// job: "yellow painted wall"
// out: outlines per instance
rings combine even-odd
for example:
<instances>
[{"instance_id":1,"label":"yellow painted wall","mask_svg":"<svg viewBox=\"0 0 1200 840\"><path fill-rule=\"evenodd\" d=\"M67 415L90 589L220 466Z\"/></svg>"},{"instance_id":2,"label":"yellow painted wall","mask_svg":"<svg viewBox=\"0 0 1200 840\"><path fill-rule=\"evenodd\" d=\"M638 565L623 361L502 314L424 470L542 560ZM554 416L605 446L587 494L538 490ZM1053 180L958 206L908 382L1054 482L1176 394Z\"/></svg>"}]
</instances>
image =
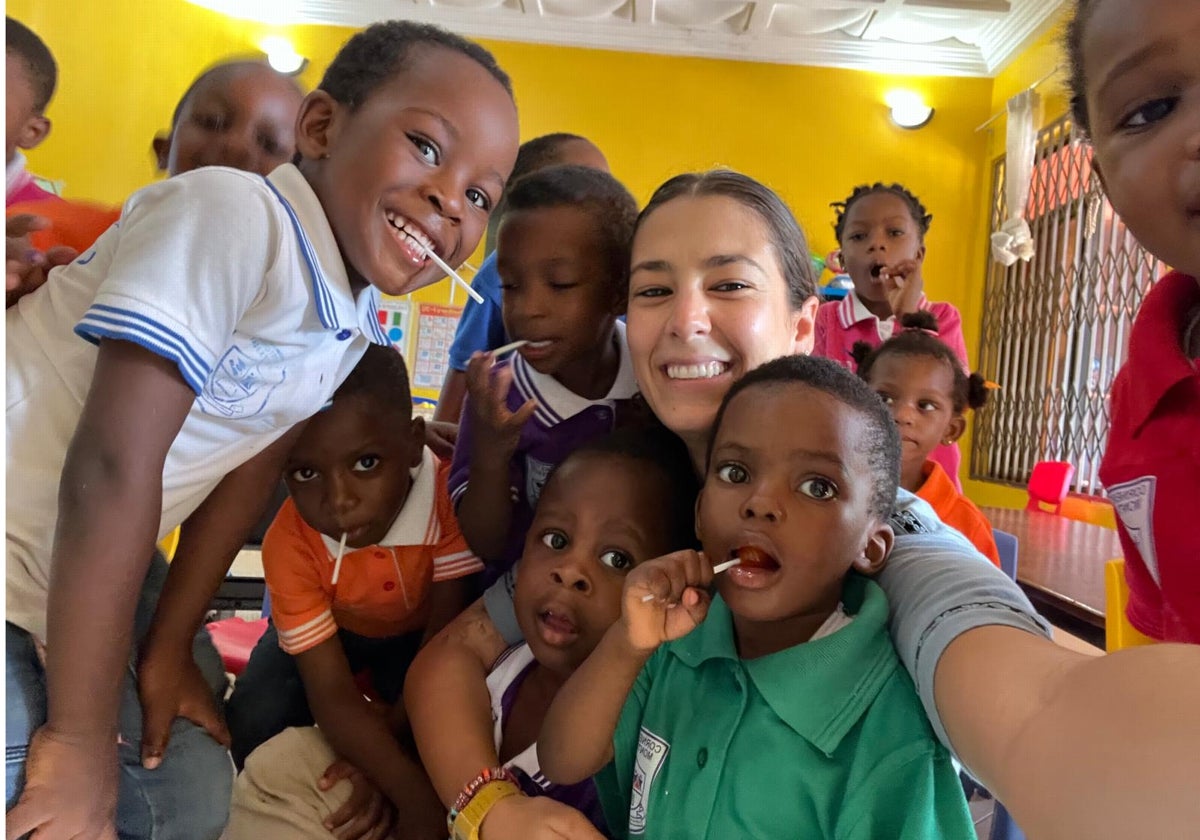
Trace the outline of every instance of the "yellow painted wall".
<instances>
[{"instance_id":1,"label":"yellow painted wall","mask_svg":"<svg viewBox=\"0 0 1200 840\"><path fill-rule=\"evenodd\" d=\"M1043 124L1048 124L1062 116L1069 109L1069 95L1066 89L1067 72L1062 44L1064 17L1060 16L1004 69L994 78L989 115L1005 111L1008 99L1041 80L1046 79L1037 89L1043 101ZM970 450L970 432L960 443L964 455L963 482L965 491L977 504L1017 508L1025 506L1027 495L1024 489L968 479L967 462ZM987 229L991 200L991 176L994 162L1005 153L1006 135L1006 118L1000 117L986 131L986 166L982 167L982 177L980 191L983 249L987 247ZM968 289L961 305L964 322L972 324L977 331L974 340L968 339L967 347L974 359L978 351L978 329L982 318L983 282ZM977 258L981 277L986 271L987 253L982 249Z\"/></svg>"},{"instance_id":2,"label":"yellow painted wall","mask_svg":"<svg viewBox=\"0 0 1200 840\"><path fill-rule=\"evenodd\" d=\"M740 169L776 187L808 229L816 254L833 249L831 201L842 199L856 183L876 180L901 181L919 195L934 215L925 273L930 297L963 304L982 295L986 196L982 195L988 136L973 129L991 113L993 82L987 79L900 78L855 71L672 57L513 43L487 42L515 82L524 139L558 129L588 135L607 153L615 174L644 202L659 183L679 171L723 165ZM270 27L222 17L179 0L116 0L88 4L65 0L8 0L7 13L27 23L47 41L61 65L60 88L48 111L56 127L44 146L30 155L32 170L65 183L67 195L116 202L155 177L149 146L154 133L166 130L177 98L197 72L225 55L249 53ZM282 30L312 62L301 80L310 87L351 30L303 25ZM937 110L931 125L916 131L899 130L889 122L882 95L894 86L908 86L924 94ZM968 348L977 347L977 315L964 320ZM447 285L423 293L424 299L444 301Z\"/></svg>"}]
</instances>

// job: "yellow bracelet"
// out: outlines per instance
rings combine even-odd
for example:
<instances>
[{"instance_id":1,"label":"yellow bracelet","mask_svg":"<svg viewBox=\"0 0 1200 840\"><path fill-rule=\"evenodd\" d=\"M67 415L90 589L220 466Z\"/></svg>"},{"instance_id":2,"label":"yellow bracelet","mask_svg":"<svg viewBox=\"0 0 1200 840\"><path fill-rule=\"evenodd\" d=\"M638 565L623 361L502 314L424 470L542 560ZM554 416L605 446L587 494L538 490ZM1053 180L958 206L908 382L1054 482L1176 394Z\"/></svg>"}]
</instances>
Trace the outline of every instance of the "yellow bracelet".
<instances>
[{"instance_id":1,"label":"yellow bracelet","mask_svg":"<svg viewBox=\"0 0 1200 840\"><path fill-rule=\"evenodd\" d=\"M521 788L504 778L489 782L478 789L456 817L453 826L453 840L479 840L482 822L489 811L500 800L522 794Z\"/></svg>"}]
</instances>

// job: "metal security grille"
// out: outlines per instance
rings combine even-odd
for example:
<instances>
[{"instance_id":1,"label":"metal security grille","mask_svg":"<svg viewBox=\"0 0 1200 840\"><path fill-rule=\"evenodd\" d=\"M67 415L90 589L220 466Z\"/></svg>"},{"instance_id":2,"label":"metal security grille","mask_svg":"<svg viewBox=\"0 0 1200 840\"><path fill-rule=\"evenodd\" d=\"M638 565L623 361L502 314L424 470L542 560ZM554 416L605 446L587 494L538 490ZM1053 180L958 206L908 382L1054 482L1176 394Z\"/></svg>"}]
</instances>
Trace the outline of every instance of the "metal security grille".
<instances>
[{"instance_id":1,"label":"metal security grille","mask_svg":"<svg viewBox=\"0 0 1200 840\"><path fill-rule=\"evenodd\" d=\"M1068 116L1039 132L1027 217L1038 250L1030 263L1019 261L1008 269L989 257L985 292L979 371L1002 386L976 418L970 468L972 478L1024 486L1036 461L1061 459L1076 466L1072 490L1097 495L1103 493L1097 475L1109 424L1107 396L1115 374L1124 361L1132 319L1144 296L1166 269L1137 243L1102 193L1098 180L1091 175L1091 147L1076 133ZM996 230L1008 214L1004 194L1005 162L1001 157L993 169L991 229Z\"/></svg>"}]
</instances>

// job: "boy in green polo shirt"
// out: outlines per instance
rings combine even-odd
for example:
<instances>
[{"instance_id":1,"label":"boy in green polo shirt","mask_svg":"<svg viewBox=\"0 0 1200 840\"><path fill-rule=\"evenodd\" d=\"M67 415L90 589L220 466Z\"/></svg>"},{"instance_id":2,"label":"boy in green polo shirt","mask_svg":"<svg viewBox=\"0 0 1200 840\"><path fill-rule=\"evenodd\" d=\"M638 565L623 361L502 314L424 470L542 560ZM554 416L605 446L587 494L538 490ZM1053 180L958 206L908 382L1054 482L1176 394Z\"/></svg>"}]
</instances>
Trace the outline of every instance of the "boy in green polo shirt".
<instances>
[{"instance_id":1,"label":"boy in green polo shirt","mask_svg":"<svg viewBox=\"0 0 1200 840\"><path fill-rule=\"evenodd\" d=\"M678 552L638 566L625 580L622 618L558 693L538 741L542 772L556 783L574 782L596 773L608 824L618 837L689 838L972 838L976 835L950 754L937 741L887 634L887 603L880 588L865 577L881 570L894 537L887 521L896 494L900 446L894 423L881 401L853 375L827 360L796 356L770 361L732 386L715 421L696 525L705 552ZM710 600L713 564L740 561L716 580L717 596Z\"/></svg>"}]
</instances>

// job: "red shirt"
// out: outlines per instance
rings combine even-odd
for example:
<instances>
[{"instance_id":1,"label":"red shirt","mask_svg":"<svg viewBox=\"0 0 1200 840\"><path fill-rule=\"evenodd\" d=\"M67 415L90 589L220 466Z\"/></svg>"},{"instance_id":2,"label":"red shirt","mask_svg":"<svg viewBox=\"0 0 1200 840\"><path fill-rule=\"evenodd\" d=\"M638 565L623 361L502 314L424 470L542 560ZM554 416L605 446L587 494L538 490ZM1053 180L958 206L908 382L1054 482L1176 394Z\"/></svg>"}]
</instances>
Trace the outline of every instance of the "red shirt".
<instances>
[{"instance_id":1,"label":"red shirt","mask_svg":"<svg viewBox=\"0 0 1200 840\"><path fill-rule=\"evenodd\" d=\"M1160 280L1145 299L1132 328L1127 362L1118 374L1111 393L1111 423L1100 475L1116 511L1130 593L1127 615L1131 623L1143 634L1166 641L1200 643L1200 533L1194 520L1200 491L1200 371L1183 350L1183 335L1200 305L1200 286L1194 278L1174 272Z\"/></svg>"}]
</instances>

